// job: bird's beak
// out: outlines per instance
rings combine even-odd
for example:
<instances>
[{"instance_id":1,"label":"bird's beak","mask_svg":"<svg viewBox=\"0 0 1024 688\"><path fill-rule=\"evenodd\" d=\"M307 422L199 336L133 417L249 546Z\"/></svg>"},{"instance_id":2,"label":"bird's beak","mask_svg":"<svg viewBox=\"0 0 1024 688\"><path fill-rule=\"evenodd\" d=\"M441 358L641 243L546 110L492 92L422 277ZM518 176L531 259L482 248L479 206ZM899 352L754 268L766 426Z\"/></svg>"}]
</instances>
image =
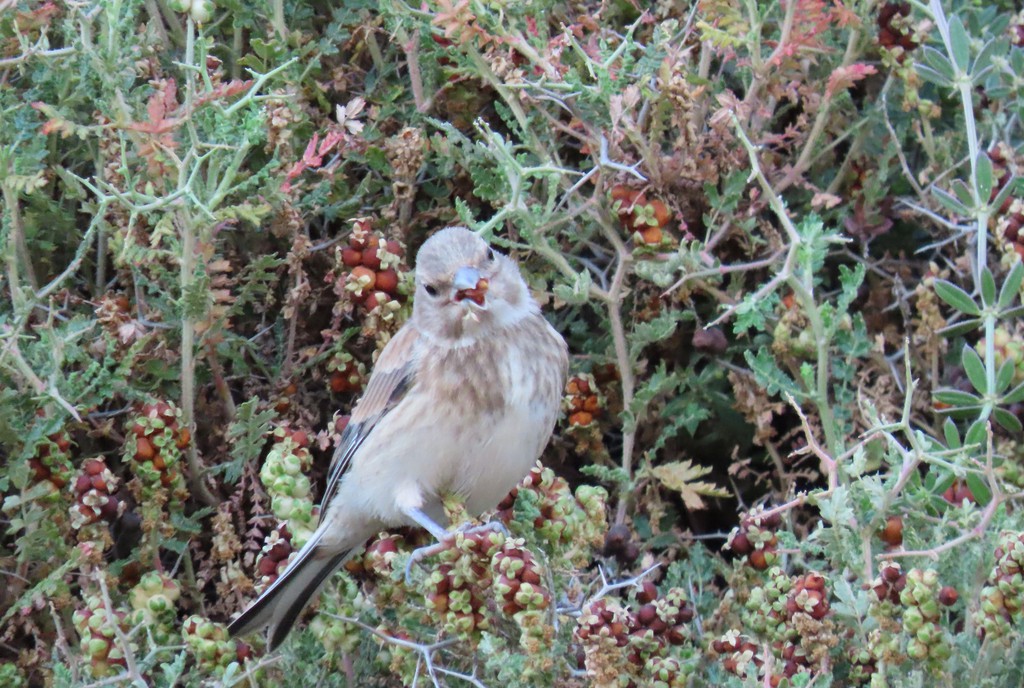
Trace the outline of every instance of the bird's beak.
<instances>
[{"instance_id":1,"label":"bird's beak","mask_svg":"<svg viewBox=\"0 0 1024 688\"><path fill-rule=\"evenodd\" d=\"M471 301L480 307L485 307L485 295L489 285L488 280L482 277L476 268L464 266L455 273L453 281L453 287L455 291L454 301L459 302L466 300Z\"/></svg>"}]
</instances>

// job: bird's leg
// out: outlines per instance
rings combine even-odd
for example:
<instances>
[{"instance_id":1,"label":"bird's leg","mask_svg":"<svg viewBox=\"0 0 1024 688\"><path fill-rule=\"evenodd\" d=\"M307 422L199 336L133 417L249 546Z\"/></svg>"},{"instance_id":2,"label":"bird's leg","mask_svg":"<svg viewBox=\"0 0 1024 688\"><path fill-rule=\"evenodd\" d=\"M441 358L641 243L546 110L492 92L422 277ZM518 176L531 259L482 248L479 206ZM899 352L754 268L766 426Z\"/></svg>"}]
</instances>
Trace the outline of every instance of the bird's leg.
<instances>
[{"instance_id":1,"label":"bird's leg","mask_svg":"<svg viewBox=\"0 0 1024 688\"><path fill-rule=\"evenodd\" d=\"M437 541L436 543L415 549L411 554L405 568L405 583L410 583L411 566L427 557L440 553L446 549L458 534L469 535L484 532L499 531L508 536L508 530L500 521L492 521L482 525L470 527L469 522L464 523L452 531L447 530L418 508L409 508L404 511L406 516L429 532Z\"/></svg>"}]
</instances>

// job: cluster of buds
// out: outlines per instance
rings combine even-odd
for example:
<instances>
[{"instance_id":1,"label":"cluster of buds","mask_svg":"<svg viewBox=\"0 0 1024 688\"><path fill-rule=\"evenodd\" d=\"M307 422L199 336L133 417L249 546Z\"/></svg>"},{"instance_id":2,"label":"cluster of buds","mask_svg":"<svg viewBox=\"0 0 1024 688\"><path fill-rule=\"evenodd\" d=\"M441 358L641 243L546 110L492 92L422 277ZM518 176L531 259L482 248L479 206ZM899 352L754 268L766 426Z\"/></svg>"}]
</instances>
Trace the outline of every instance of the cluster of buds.
<instances>
[{"instance_id":1,"label":"cluster of buds","mask_svg":"<svg viewBox=\"0 0 1024 688\"><path fill-rule=\"evenodd\" d=\"M255 586L258 591L265 590L276 581L290 563L291 555L295 550L291 543L291 536L286 526L282 524L267 535L256 563L258 578Z\"/></svg>"},{"instance_id":2,"label":"cluster of buds","mask_svg":"<svg viewBox=\"0 0 1024 688\"><path fill-rule=\"evenodd\" d=\"M940 666L952 653L950 638L944 629L939 625L941 605L948 606L955 603L958 597L954 588L939 588L938 573L932 569L923 570L915 568L908 571L906 575L906 584L900 595L900 600L904 606L903 619L903 629L909 638L907 648L907 655L912 659L918 661L928 660L931 664Z\"/></svg>"},{"instance_id":3,"label":"cluster of buds","mask_svg":"<svg viewBox=\"0 0 1024 688\"><path fill-rule=\"evenodd\" d=\"M491 627L488 615L487 593L494 581L491 565L492 559L501 551L506 539L501 532L494 530L479 530L456 534L438 555L439 563L429 574L423 584L426 590L426 607L439 619L446 630L469 639L473 642L479 642L481 632Z\"/></svg>"},{"instance_id":4,"label":"cluster of buds","mask_svg":"<svg viewBox=\"0 0 1024 688\"><path fill-rule=\"evenodd\" d=\"M610 195L613 203L612 207L638 247L642 245L657 247L667 243L667 236L664 231L671 218L671 212L663 201L657 199L649 200L644 192L621 185L617 185L612 188Z\"/></svg>"},{"instance_id":5,"label":"cluster of buds","mask_svg":"<svg viewBox=\"0 0 1024 688\"><path fill-rule=\"evenodd\" d=\"M613 676L629 676L632 685L682 686L694 668L693 663L680 661L671 654L690 644L691 636L688 625L694 619L694 608L680 588L672 588L659 598L655 584L645 580L634 594L634 607L628 608L613 598L602 598L585 605L577 621L574 638L582 645L586 671L597 685L621 685L605 682Z\"/></svg>"},{"instance_id":6,"label":"cluster of buds","mask_svg":"<svg viewBox=\"0 0 1024 688\"><path fill-rule=\"evenodd\" d=\"M404 251L399 243L374 233L367 218L354 220L354 226L347 245L335 250L339 273L330 275L328 279L335 280L335 290L344 302L362 307L378 323L398 324L396 315L401 308L400 299L407 287L402 283L406 280L402 265Z\"/></svg>"},{"instance_id":7,"label":"cluster of buds","mask_svg":"<svg viewBox=\"0 0 1024 688\"><path fill-rule=\"evenodd\" d=\"M145 487L150 490L157 488L179 488L183 486L183 479L180 470L181 451L190 444L191 436L189 429L180 425L181 410L164 400L145 404L138 415L128 421L128 430L125 454L133 462L135 472Z\"/></svg>"},{"instance_id":8,"label":"cluster of buds","mask_svg":"<svg viewBox=\"0 0 1024 688\"><path fill-rule=\"evenodd\" d=\"M72 527L77 530L102 522L110 523L124 511L125 505L115 494L119 481L107 467L103 457L88 458L83 464L82 469L75 482L73 489L76 501L70 508ZM92 534L86 534L87 539L92 539Z\"/></svg>"},{"instance_id":9,"label":"cluster of buds","mask_svg":"<svg viewBox=\"0 0 1024 688\"><path fill-rule=\"evenodd\" d=\"M888 562L882 566L878 576L866 586L873 590L880 604L888 603L892 605L900 604L900 597L907 584L906 574L902 572L900 564L896 562Z\"/></svg>"},{"instance_id":10,"label":"cluster of buds","mask_svg":"<svg viewBox=\"0 0 1024 688\"><path fill-rule=\"evenodd\" d=\"M180 588L176 581L165 574L155 571L149 571L141 576L139 582L130 593L131 614L128 618L132 626L144 626L155 647L168 646L172 644L176 618L176 603L180 596Z\"/></svg>"},{"instance_id":11,"label":"cluster of buds","mask_svg":"<svg viewBox=\"0 0 1024 688\"><path fill-rule=\"evenodd\" d=\"M320 597L319 612L310 620L309 629L325 648L328 657L339 657L356 651L365 636L359 627L344 621L338 617L356 618L360 616L368 605L365 599L360 592L358 583L350 576L335 576L332 581L341 581L338 585L332 584Z\"/></svg>"},{"instance_id":12,"label":"cluster of buds","mask_svg":"<svg viewBox=\"0 0 1024 688\"><path fill-rule=\"evenodd\" d=\"M995 563L988 580L981 593L981 605L976 615L975 621L984 634L986 639L1005 639L1009 637L1012 629L1020 623L1024 606L1024 533L1004 532L1000 536L1000 542L995 551Z\"/></svg>"},{"instance_id":13,"label":"cluster of buds","mask_svg":"<svg viewBox=\"0 0 1024 688\"><path fill-rule=\"evenodd\" d=\"M563 407L567 414L570 427L586 427L591 426L600 414L603 405L593 375L586 373L580 373L569 379L563 399Z\"/></svg>"},{"instance_id":14,"label":"cluster of buds","mask_svg":"<svg viewBox=\"0 0 1024 688\"><path fill-rule=\"evenodd\" d=\"M542 569L522 539L511 539L504 542L502 549L493 556L492 565L496 578L494 585L494 593L504 614L511 617L543 611L549 606L551 598L550 592L542 585Z\"/></svg>"},{"instance_id":15,"label":"cluster of buds","mask_svg":"<svg viewBox=\"0 0 1024 688\"><path fill-rule=\"evenodd\" d=\"M737 556L746 557L747 562L752 568L762 571L775 564L778 558L777 550L778 544L778 539L774 531L781 525L781 517L776 513L766 514L762 511L755 510L743 517L738 527L733 530L725 547L732 550Z\"/></svg>"},{"instance_id":16,"label":"cluster of buds","mask_svg":"<svg viewBox=\"0 0 1024 688\"><path fill-rule=\"evenodd\" d=\"M763 637L776 660L773 664L775 671L768 679L774 684L808 670L838 642L832 632L830 617L831 608L828 600L824 577L816 572L790 577L777 567L771 569L765 583L752 589L744 607L744 627L753 630ZM740 649L729 650L725 667L740 676L752 666L760 670L763 657L746 656L747 649L737 633L728 636L728 642Z\"/></svg>"},{"instance_id":17,"label":"cluster of buds","mask_svg":"<svg viewBox=\"0 0 1024 688\"><path fill-rule=\"evenodd\" d=\"M71 477L72 469L69 452L71 447L71 440L66 432L62 431L50 435L37 444L34 456L28 460L28 465L31 471L31 480L33 484L42 485L49 494L56 496L68 483Z\"/></svg>"},{"instance_id":18,"label":"cluster of buds","mask_svg":"<svg viewBox=\"0 0 1024 688\"><path fill-rule=\"evenodd\" d=\"M113 675L121 671L126 666L125 648L119 645L117 637L119 630L123 634L127 634L126 612L114 609L109 614L100 595L86 595L83 600L86 606L75 610L72 616L72 622L80 638L79 645L80 652L87 661L88 668L94 678L101 678Z\"/></svg>"},{"instance_id":19,"label":"cluster of buds","mask_svg":"<svg viewBox=\"0 0 1024 688\"><path fill-rule=\"evenodd\" d=\"M353 356L347 352L342 352L331 359L328 364L329 378L329 384L331 391L337 394L358 393L362 388L366 375L366 369L363 364L355 360Z\"/></svg>"},{"instance_id":20,"label":"cluster of buds","mask_svg":"<svg viewBox=\"0 0 1024 688\"><path fill-rule=\"evenodd\" d=\"M714 640L711 645L713 652L720 657L723 668L730 673L744 679L759 675L764 664L764 660L759 653L759 646L749 638L742 635L736 630L730 630L721 637Z\"/></svg>"},{"instance_id":21,"label":"cluster of buds","mask_svg":"<svg viewBox=\"0 0 1024 688\"><path fill-rule=\"evenodd\" d=\"M542 583L542 569L523 539L506 539L502 548L492 559L491 567L495 578L493 589L498 606L505 615L514 619L520 629L520 645L528 657L538 657L543 655L545 649L551 646L554 629L546 617L546 611L551 603L551 593Z\"/></svg>"},{"instance_id":22,"label":"cluster of buds","mask_svg":"<svg viewBox=\"0 0 1024 688\"><path fill-rule=\"evenodd\" d=\"M575 451L578 455L605 455L607 451L604 446L601 427L598 421L605 407L606 401L600 393L595 377L589 373L579 373L569 379L563 398L562 406L568 421L568 434L576 442Z\"/></svg>"},{"instance_id":23,"label":"cluster of buds","mask_svg":"<svg viewBox=\"0 0 1024 688\"><path fill-rule=\"evenodd\" d=\"M293 546L300 547L311 537L316 525L313 502L311 496L311 485L306 473L312 465L312 458L308 449L309 443L307 434L303 431L293 431L285 427L277 427L273 433L274 443L265 460L260 472L260 479L271 498L271 509L276 518L287 523Z\"/></svg>"},{"instance_id":24,"label":"cluster of buds","mask_svg":"<svg viewBox=\"0 0 1024 688\"><path fill-rule=\"evenodd\" d=\"M914 38L910 20L911 8L910 2L896 2L891 0L880 7L877 18L878 31L878 42L880 46L895 57L896 61L902 64L908 53L917 48L920 43Z\"/></svg>"},{"instance_id":25,"label":"cluster of buds","mask_svg":"<svg viewBox=\"0 0 1024 688\"><path fill-rule=\"evenodd\" d=\"M233 664L242 663L252 656L251 646L241 641L231 639L225 626L211 621L199 615L192 615L182 623L182 638L187 650L194 658L201 671L219 677Z\"/></svg>"},{"instance_id":26,"label":"cluster of buds","mask_svg":"<svg viewBox=\"0 0 1024 688\"><path fill-rule=\"evenodd\" d=\"M849 658L850 669L848 678L851 685L864 685L870 683L877 670L877 663L873 654L870 648L854 646L850 649Z\"/></svg>"},{"instance_id":27,"label":"cluster of buds","mask_svg":"<svg viewBox=\"0 0 1024 688\"><path fill-rule=\"evenodd\" d=\"M538 463L530 473L498 506L498 516L504 523L512 525L521 533L535 533L557 550L573 549L566 556L589 560L589 549L601 546L607 526L605 513L607 494L603 488L586 485L578 486L574 497L566 481Z\"/></svg>"}]
</instances>

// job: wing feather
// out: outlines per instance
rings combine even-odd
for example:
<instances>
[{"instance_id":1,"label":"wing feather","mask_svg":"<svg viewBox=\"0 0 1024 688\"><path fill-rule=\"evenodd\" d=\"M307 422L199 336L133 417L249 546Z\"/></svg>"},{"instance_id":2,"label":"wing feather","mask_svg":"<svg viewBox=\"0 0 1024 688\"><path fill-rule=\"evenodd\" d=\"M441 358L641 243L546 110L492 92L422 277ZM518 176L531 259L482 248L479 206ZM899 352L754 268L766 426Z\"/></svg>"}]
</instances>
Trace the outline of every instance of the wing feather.
<instances>
[{"instance_id":1,"label":"wing feather","mask_svg":"<svg viewBox=\"0 0 1024 688\"><path fill-rule=\"evenodd\" d=\"M335 451L328 475L327 485L321 504L321 523L327 511L327 507L336 494L341 479L348 468L354 455L382 418L395 407L415 384L414 373L419 335L413 323L409 321L386 345L377 360L364 394L357 403Z\"/></svg>"}]
</instances>

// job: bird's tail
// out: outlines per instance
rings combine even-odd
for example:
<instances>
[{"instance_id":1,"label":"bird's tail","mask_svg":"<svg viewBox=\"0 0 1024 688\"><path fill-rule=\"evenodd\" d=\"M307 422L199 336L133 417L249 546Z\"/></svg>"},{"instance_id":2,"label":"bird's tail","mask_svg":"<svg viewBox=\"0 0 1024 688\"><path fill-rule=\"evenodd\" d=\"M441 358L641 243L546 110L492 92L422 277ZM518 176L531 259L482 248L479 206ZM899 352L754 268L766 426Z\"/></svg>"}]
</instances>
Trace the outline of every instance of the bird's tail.
<instances>
[{"instance_id":1,"label":"bird's tail","mask_svg":"<svg viewBox=\"0 0 1024 688\"><path fill-rule=\"evenodd\" d=\"M305 607L321 586L337 569L351 552L351 548L340 551L332 547L330 551L319 545L322 533L317 532L305 545L287 568L261 596L238 617L230 623L228 629L231 636L243 635L268 626L268 650L273 650L283 641Z\"/></svg>"}]
</instances>

